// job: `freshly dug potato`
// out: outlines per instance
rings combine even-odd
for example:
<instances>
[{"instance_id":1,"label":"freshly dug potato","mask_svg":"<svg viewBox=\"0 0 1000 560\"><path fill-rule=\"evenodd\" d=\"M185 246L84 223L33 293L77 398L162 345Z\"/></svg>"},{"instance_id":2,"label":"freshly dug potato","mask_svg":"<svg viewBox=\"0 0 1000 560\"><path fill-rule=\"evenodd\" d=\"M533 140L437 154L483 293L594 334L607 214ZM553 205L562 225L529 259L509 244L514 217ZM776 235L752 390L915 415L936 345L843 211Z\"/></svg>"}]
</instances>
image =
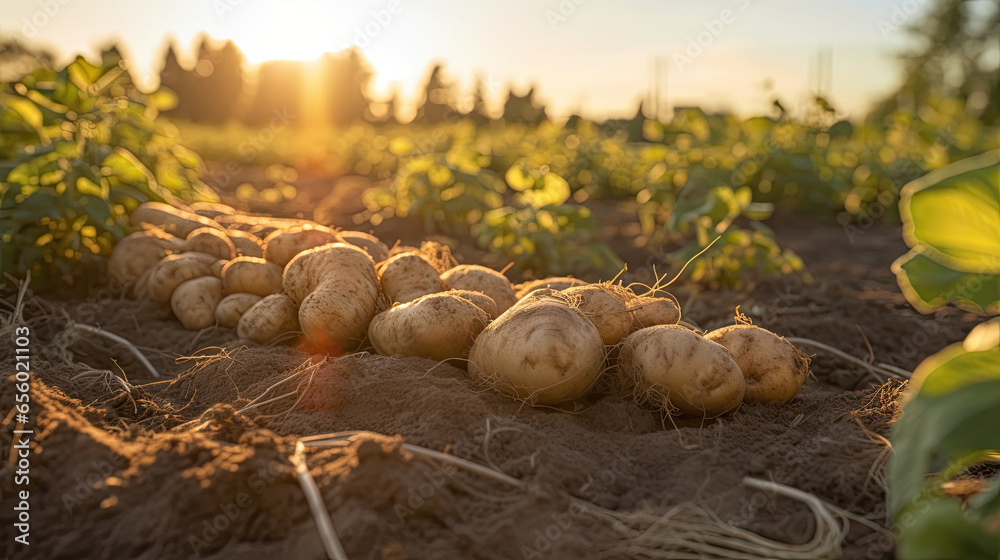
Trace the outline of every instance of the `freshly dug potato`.
<instances>
[{"instance_id":1,"label":"freshly dug potato","mask_svg":"<svg viewBox=\"0 0 1000 560\"><path fill-rule=\"evenodd\" d=\"M332 243L340 242L340 237L331 229L321 226L314 227L298 227L285 230L278 230L267 236L264 241L264 258L282 267L286 265L298 254L306 250Z\"/></svg>"},{"instance_id":2,"label":"freshly dug potato","mask_svg":"<svg viewBox=\"0 0 1000 560\"><path fill-rule=\"evenodd\" d=\"M267 343L284 334L298 331L300 327L298 320L298 307L294 301L285 294L273 294L259 300L243 313L237 324L237 333L240 338L250 340L262 345Z\"/></svg>"},{"instance_id":3,"label":"freshly dug potato","mask_svg":"<svg viewBox=\"0 0 1000 560\"><path fill-rule=\"evenodd\" d=\"M739 367L725 348L683 327L675 325L659 325L638 330L623 340L618 365L623 378L632 388L634 397L641 404L650 404L668 411L678 409L685 413L703 417L714 417L736 409L743 400L746 385Z\"/></svg>"},{"instance_id":4,"label":"freshly dug potato","mask_svg":"<svg viewBox=\"0 0 1000 560\"><path fill-rule=\"evenodd\" d=\"M223 298L219 303L215 310L215 320L221 326L231 328L237 327L240 319L245 312L262 299L261 296L245 293L233 293Z\"/></svg>"},{"instance_id":5,"label":"freshly dug potato","mask_svg":"<svg viewBox=\"0 0 1000 560\"><path fill-rule=\"evenodd\" d=\"M149 224L160 228L166 232L183 239L199 228L210 227L220 230L224 228L214 221L194 213L181 210L167 204L156 202L145 202L134 210L130 216L130 223L138 229L143 224Z\"/></svg>"},{"instance_id":6,"label":"freshly dug potato","mask_svg":"<svg viewBox=\"0 0 1000 560\"><path fill-rule=\"evenodd\" d=\"M186 329L193 330L200 330L215 324L215 316L216 308L223 297L222 284L219 279L211 276L206 276L189 280L179 285L173 293L170 300L172 311Z\"/></svg>"},{"instance_id":7,"label":"freshly dug potato","mask_svg":"<svg viewBox=\"0 0 1000 560\"><path fill-rule=\"evenodd\" d=\"M144 231L139 231L126 236L117 243L110 256L108 263L108 271L110 276L126 288L133 286L136 280L160 260L169 254L179 253L185 250L185 241L180 239L157 228L153 227Z\"/></svg>"},{"instance_id":8,"label":"freshly dug potato","mask_svg":"<svg viewBox=\"0 0 1000 560\"><path fill-rule=\"evenodd\" d=\"M263 297L282 292L282 268L261 258L249 257L239 257L230 261L222 271L222 281L226 294L243 293L253 294Z\"/></svg>"},{"instance_id":9,"label":"freshly dug potato","mask_svg":"<svg viewBox=\"0 0 1000 560\"><path fill-rule=\"evenodd\" d=\"M226 234L232 242L237 252L238 256L246 256L250 257L263 258L263 244L262 240L253 234L234 229L227 229Z\"/></svg>"},{"instance_id":10,"label":"freshly dug potato","mask_svg":"<svg viewBox=\"0 0 1000 560\"><path fill-rule=\"evenodd\" d=\"M422 257L415 253L405 253L396 255L381 263L378 269L379 281L382 290L390 300L396 303L406 303L428 294L442 292L442 282L436 269Z\"/></svg>"},{"instance_id":11,"label":"freshly dug potato","mask_svg":"<svg viewBox=\"0 0 1000 560\"><path fill-rule=\"evenodd\" d=\"M680 310L675 301L669 298L643 297L638 297L626 303L633 312L632 316L633 322L633 331L650 326L676 324L681 318Z\"/></svg>"},{"instance_id":12,"label":"freshly dug potato","mask_svg":"<svg viewBox=\"0 0 1000 560\"><path fill-rule=\"evenodd\" d=\"M591 285L572 287L561 291L571 299L574 306L586 315L594 324L597 328L605 345L615 345L632 332L633 317L621 294L627 290L611 284L602 283Z\"/></svg>"},{"instance_id":13,"label":"freshly dug potato","mask_svg":"<svg viewBox=\"0 0 1000 560\"><path fill-rule=\"evenodd\" d=\"M517 302L517 298L510 282L505 276L491 269L478 265L459 265L447 271L441 275L441 280L446 290L464 290L480 292L486 294L495 301L498 313L502 314Z\"/></svg>"},{"instance_id":14,"label":"freshly dug potato","mask_svg":"<svg viewBox=\"0 0 1000 560\"><path fill-rule=\"evenodd\" d=\"M221 215L231 215L236 214L237 210L232 207L221 203L201 202L197 202L190 205L191 212L210 219L214 219Z\"/></svg>"},{"instance_id":15,"label":"freshly dug potato","mask_svg":"<svg viewBox=\"0 0 1000 560\"><path fill-rule=\"evenodd\" d=\"M315 228L324 227L319 224L310 220L281 218L275 218L264 216L254 216L239 214L231 215L218 215L215 220L227 229L233 229L250 233L262 239L277 230L287 230L304 227Z\"/></svg>"},{"instance_id":16,"label":"freshly dug potato","mask_svg":"<svg viewBox=\"0 0 1000 560\"><path fill-rule=\"evenodd\" d=\"M474 339L484 329L489 321L489 316L473 303L449 292L426 295L410 302L395 306L375 316L368 329L369 339L378 353L389 356L393 355L414 356L440 360L466 357Z\"/></svg>"},{"instance_id":17,"label":"freshly dug potato","mask_svg":"<svg viewBox=\"0 0 1000 560\"><path fill-rule=\"evenodd\" d=\"M284 271L282 284L284 291L295 302L300 302L298 316L301 329L312 343L335 354L355 350L366 337L369 324L381 308L381 294L372 258L360 248L341 243L333 243L311 249L298 254L289 262Z\"/></svg>"},{"instance_id":18,"label":"freshly dug potato","mask_svg":"<svg viewBox=\"0 0 1000 560\"><path fill-rule=\"evenodd\" d=\"M224 259L218 259L212 264L211 269L212 276L217 278L222 279L222 272L226 265L231 261Z\"/></svg>"},{"instance_id":19,"label":"freshly dug potato","mask_svg":"<svg viewBox=\"0 0 1000 560\"><path fill-rule=\"evenodd\" d=\"M475 292L464 290L448 290L450 291L444 292L469 301L474 304L491 318L498 316L496 304L490 297L480 292Z\"/></svg>"},{"instance_id":20,"label":"freshly dug potato","mask_svg":"<svg viewBox=\"0 0 1000 560\"><path fill-rule=\"evenodd\" d=\"M189 280L204 276L212 276L212 265L218 260L214 256L202 253L188 252L177 255L168 255L151 268L149 275L141 287L140 296L162 304L170 303L174 290L181 284Z\"/></svg>"},{"instance_id":21,"label":"freshly dug potato","mask_svg":"<svg viewBox=\"0 0 1000 560\"><path fill-rule=\"evenodd\" d=\"M765 329L750 325L732 325L707 333L704 337L721 345L728 349L744 375L746 387L744 402L751 403L765 402L782 405L791 400L799 391L809 374L810 358L786 340Z\"/></svg>"},{"instance_id":22,"label":"freshly dug potato","mask_svg":"<svg viewBox=\"0 0 1000 560\"><path fill-rule=\"evenodd\" d=\"M234 245L224 231L208 227L204 227L193 231L186 237L187 251L194 251L213 255L220 259L231 259L236 257L236 250Z\"/></svg>"},{"instance_id":23,"label":"freshly dug potato","mask_svg":"<svg viewBox=\"0 0 1000 560\"><path fill-rule=\"evenodd\" d=\"M578 286L584 286L588 283L581 280L569 277L549 277L549 278L534 280L517 286L516 297L519 299L536 290L543 289L550 289L559 291Z\"/></svg>"},{"instance_id":24,"label":"freshly dug potato","mask_svg":"<svg viewBox=\"0 0 1000 560\"><path fill-rule=\"evenodd\" d=\"M373 259L377 264L389 258L389 248L374 236L366 233L355 231L344 231L337 232L344 242L364 249Z\"/></svg>"},{"instance_id":25,"label":"freshly dug potato","mask_svg":"<svg viewBox=\"0 0 1000 560\"><path fill-rule=\"evenodd\" d=\"M486 327L475 340L469 355L469 373L472 377L489 383L502 392L535 404L555 404L575 399L585 394L592 386L602 371L606 349L597 328L583 313L569 305L569 299L563 294L546 290L536 292L530 297L520 301Z\"/></svg>"}]
</instances>

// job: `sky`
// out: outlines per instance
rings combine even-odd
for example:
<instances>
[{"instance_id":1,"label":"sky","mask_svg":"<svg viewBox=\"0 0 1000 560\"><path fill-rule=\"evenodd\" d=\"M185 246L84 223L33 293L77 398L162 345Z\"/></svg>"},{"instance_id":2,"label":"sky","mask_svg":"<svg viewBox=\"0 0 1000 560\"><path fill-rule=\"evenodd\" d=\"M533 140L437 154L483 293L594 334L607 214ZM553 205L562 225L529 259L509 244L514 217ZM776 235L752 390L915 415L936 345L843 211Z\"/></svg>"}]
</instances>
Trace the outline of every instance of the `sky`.
<instances>
[{"instance_id":1,"label":"sky","mask_svg":"<svg viewBox=\"0 0 1000 560\"><path fill-rule=\"evenodd\" d=\"M661 106L697 105L710 110L728 109L745 115L767 112L774 95L789 106L803 101L815 85L818 52L829 52L828 96L846 116L862 116L877 98L891 91L901 78L895 56L910 44L903 27L920 16L934 0L506 0L502 2L475 0L294 0L279 2L260 0L185 0L136 2L127 0L5 0L0 16L0 33L50 48L64 61L78 54L95 54L112 39L117 40L138 83L155 88L167 37L172 37L185 60L200 33L234 41L253 64L272 59L315 59L321 52L359 46L375 69L372 96L384 99L394 90L401 92L403 117L413 112L413 98L426 78L431 60L445 61L445 77L462 91L470 91L476 74L484 76L493 106L500 104L509 84L521 92L532 84L553 117L565 117L575 112L594 118L632 116L639 100L650 93L655 68L659 68Z\"/></svg>"}]
</instances>

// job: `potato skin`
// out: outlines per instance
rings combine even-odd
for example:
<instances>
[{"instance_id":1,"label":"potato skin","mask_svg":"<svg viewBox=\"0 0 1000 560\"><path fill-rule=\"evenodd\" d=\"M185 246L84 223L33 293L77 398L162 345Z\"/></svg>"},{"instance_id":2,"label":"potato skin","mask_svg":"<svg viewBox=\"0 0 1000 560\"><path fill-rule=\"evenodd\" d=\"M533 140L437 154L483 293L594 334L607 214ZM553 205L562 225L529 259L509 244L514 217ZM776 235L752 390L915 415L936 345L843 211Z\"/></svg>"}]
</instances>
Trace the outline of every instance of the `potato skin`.
<instances>
[{"instance_id":1,"label":"potato skin","mask_svg":"<svg viewBox=\"0 0 1000 560\"><path fill-rule=\"evenodd\" d=\"M587 282L575 278L567 277L549 277L547 278L534 280L517 286L516 297L519 300L534 291L541 289L550 289L560 291L574 287L587 285Z\"/></svg>"},{"instance_id":2,"label":"potato skin","mask_svg":"<svg viewBox=\"0 0 1000 560\"><path fill-rule=\"evenodd\" d=\"M234 229L227 229L226 234L232 242L236 250L238 256L246 256L250 257L263 258L263 244L262 240L253 234Z\"/></svg>"},{"instance_id":3,"label":"potato skin","mask_svg":"<svg viewBox=\"0 0 1000 560\"><path fill-rule=\"evenodd\" d=\"M704 337L721 345L728 349L745 377L746 387L744 402L751 403L765 402L780 405L786 404L798 393L809 374L809 358L786 340L765 329L751 325L732 325L707 333Z\"/></svg>"},{"instance_id":4,"label":"potato skin","mask_svg":"<svg viewBox=\"0 0 1000 560\"><path fill-rule=\"evenodd\" d=\"M130 214L130 223L138 229L143 224L148 224L159 227L166 232L183 239L199 228L208 227L220 230L224 229L215 221L191 212L184 211L164 203L156 202L147 202L142 204Z\"/></svg>"},{"instance_id":5,"label":"potato skin","mask_svg":"<svg viewBox=\"0 0 1000 560\"><path fill-rule=\"evenodd\" d=\"M379 265L378 271L380 288L393 303L407 303L425 295L442 292L442 283L436 269L422 257L415 253L404 253L393 256Z\"/></svg>"},{"instance_id":6,"label":"potato skin","mask_svg":"<svg viewBox=\"0 0 1000 560\"><path fill-rule=\"evenodd\" d=\"M282 268L261 258L249 257L238 257L228 262L222 270L222 281L226 294L243 293L255 294L262 297L281 292L282 288Z\"/></svg>"},{"instance_id":7,"label":"potato skin","mask_svg":"<svg viewBox=\"0 0 1000 560\"><path fill-rule=\"evenodd\" d=\"M478 265L459 265L447 271L441 275L441 282L446 290L464 290L481 292L491 297L496 303L498 313L502 314L513 306L518 300L510 282L505 276L491 269Z\"/></svg>"},{"instance_id":8,"label":"potato skin","mask_svg":"<svg viewBox=\"0 0 1000 560\"><path fill-rule=\"evenodd\" d=\"M425 295L410 302L395 306L375 316L368 329L369 340L378 353L389 356L393 355L414 356L440 360L466 357L474 339L486 326L489 321L488 315L470 301L447 292Z\"/></svg>"},{"instance_id":9,"label":"potato skin","mask_svg":"<svg viewBox=\"0 0 1000 560\"><path fill-rule=\"evenodd\" d=\"M203 202L197 202L190 205L190 211L203 217L210 219L214 219L219 216L236 214L236 210L232 207L221 203Z\"/></svg>"},{"instance_id":10,"label":"potato skin","mask_svg":"<svg viewBox=\"0 0 1000 560\"><path fill-rule=\"evenodd\" d=\"M237 334L242 339L250 340L258 344L264 345L281 335L299 330L298 315L298 306L286 294L273 294L259 300L241 316L237 325Z\"/></svg>"},{"instance_id":11,"label":"potato skin","mask_svg":"<svg viewBox=\"0 0 1000 560\"><path fill-rule=\"evenodd\" d=\"M619 371L633 389L633 395L640 404L650 404L671 412L675 408L685 413L703 417L715 417L738 408L744 397L745 382L738 366L724 347L702 337L683 327L675 325L659 325L640 329L622 340L618 365Z\"/></svg>"},{"instance_id":12,"label":"potato skin","mask_svg":"<svg viewBox=\"0 0 1000 560\"><path fill-rule=\"evenodd\" d=\"M187 330L200 330L214 325L216 308L223 297L222 284L218 278L205 276L186 281L178 286L171 296L171 309Z\"/></svg>"},{"instance_id":13,"label":"potato skin","mask_svg":"<svg viewBox=\"0 0 1000 560\"><path fill-rule=\"evenodd\" d=\"M590 389L602 371L605 355L604 344L596 327L582 312L569 306L564 295L561 299L556 291L544 296L536 291L536 296L521 301L488 325L476 339L469 353L469 373L471 377L489 383L502 392L526 400L532 404L557 404L581 397Z\"/></svg>"},{"instance_id":14,"label":"potato skin","mask_svg":"<svg viewBox=\"0 0 1000 560\"><path fill-rule=\"evenodd\" d=\"M597 328L605 345L615 345L632 332L633 319L628 306L603 284L572 287L561 291L573 300L574 306L586 315L594 324Z\"/></svg>"},{"instance_id":15,"label":"potato skin","mask_svg":"<svg viewBox=\"0 0 1000 560\"><path fill-rule=\"evenodd\" d=\"M189 252L177 255L168 255L151 268L148 276L140 288L140 296L162 304L170 303L174 290L183 283L189 280L204 276L212 276L211 267L217 260L214 256L202 253Z\"/></svg>"},{"instance_id":16,"label":"potato skin","mask_svg":"<svg viewBox=\"0 0 1000 560\"><path fill-rule=\"evenodd\" d=\"M236 250L234 245L224 231L208 227L193 230L186 238L187 250L192 251L200 252L213 255L220 259L224 259L228 260L236 257Z\"/></svg>"},{"instance_id":17,"label":"potato skin","mask_svg":"<svg viewBox=\"0 0 1000 560\"><path fill-rule=\"evenodd\" d=\"M389 248L377 238L373 235L357 231L352 231L345 230L337 232L345 243L359 247L366 251L373 259L377 264L389 258Z\"/></svg>"},{"instance_id":18,"label":"potato skin","mask_svg":"<svg viewBox=\"0 0 1000 560\"><path fill-rule=\"evenodd\" d=\"M496 304L489 296L480 292L475 292L464 290L450 290L445 293L467 300L474 304L486 314L488 319L492 318L499 315Z\"/></svg>"},{"instance_id":19,"label":"potato skin","mask_svg":"<svg viewBox=\"0 0 1000 560\"><path fill-rule=\"evenodd\" d=\"M234 293L224 297L219 303L215 310L215 320L221 326L229 328L236 328L241 317L250 308L262 299L261 296L245 293Z\"/></svg>"},{"instance_id":20,"label":"potato skin","mask_svg":"<svg viewBox=\"0 0 1000 560\"><path fill-rule=\"evenodd\" d=\"M296 255L306 250L321 246L326 244L340 242L340 237L332 230L323 226L309 227L303 226L273 232L264 239L263 253L265 259L283 267L287 265Z\"/></svg>"},{"instance_id":21,"label":"potato skin","mask_svg":"<svg viewBox=\"0 0 1000 560\"><path fill-rule=\"evenodd\" d=\"M674 300L668 298L638 297L626 303L632 311L633 332L642 328L660 325L669 325L678 323L681 316L680 310Z\"/></svg>"},{"instance_id":22,"label":"potato skin","mask_svg":"<svg viewBox=\"0 0 1000 560\"><path fill-rule=\"evenodd\" d=\"M283 277L283 288L293 301L300 301L298 316L301 329L311 342L331 353L341 353L355 350L367 336L368 326L381 307L381 294L372 258L360 248L342 243L333 243L305 251L295 256L285 269Z\"/></svg>"},{"instance_id":23,"label":"potato skin","mask_svg":"<svg viewBox=\"0 0 1000 560\"><path fill-rule=\"evenodd\" d=\"M184 240L167 233L157 228L151 228L145 231L135 232L123 238L115 245L108 262L108 271L110 276L125 288L133 286L138 279L148 270L167 255L183 252L186 248Z\"/></svg>"},{"instance_id":24,"label":"potato skin","mask_svg":"<svg viewBox=\"0 0 1000 560\"><path fill-rule=\"evenodd\" d=\"M218 259L212 264L210 268L212 275L217 278L222 279L222 272L225 267L230 261L225 259Z\"/></svg>"}]
</instances>

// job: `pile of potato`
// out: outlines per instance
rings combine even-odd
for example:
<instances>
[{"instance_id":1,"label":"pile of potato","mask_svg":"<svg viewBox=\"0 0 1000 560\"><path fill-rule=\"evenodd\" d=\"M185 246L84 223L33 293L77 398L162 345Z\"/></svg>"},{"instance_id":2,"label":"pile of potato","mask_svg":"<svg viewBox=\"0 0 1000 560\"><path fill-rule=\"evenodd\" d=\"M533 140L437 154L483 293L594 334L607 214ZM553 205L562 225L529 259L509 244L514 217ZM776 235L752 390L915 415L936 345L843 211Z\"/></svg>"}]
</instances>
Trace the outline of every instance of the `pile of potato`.
<instances>
[{"instance_id":1,"label":"pile of potato","mask_svg":"<svg viewBox=\"0 0 1000 560\"><path fill-rule=\"evenodd\" d=\"M109 272L131 295L169 305L185 328L199 330L216 324L237 329L238 336L262 345L290 333L299 333L319 351L340 354L371 347L380 354L424 357L439 360L467 358L469 376L532 404L556 404L576 399L590 391L602 375L632 394L638 402L671 412L711 417L735 410L743 401L783 404L795 396L809 374L809 359L781 337L752 325L735 325L702 335L678 324L681 312L674 299L642 296L612 283L589 284L573 278L550 278L514 286L503 274L479 265L458 265L445 249L430 244L420 249L390 249L370 234L334 230L309 221L247 216L220 204L195 204L187 212L161 203L145 203L130 216L137 231L120 241L110 257Z\"/></svg>"}]
</instances>

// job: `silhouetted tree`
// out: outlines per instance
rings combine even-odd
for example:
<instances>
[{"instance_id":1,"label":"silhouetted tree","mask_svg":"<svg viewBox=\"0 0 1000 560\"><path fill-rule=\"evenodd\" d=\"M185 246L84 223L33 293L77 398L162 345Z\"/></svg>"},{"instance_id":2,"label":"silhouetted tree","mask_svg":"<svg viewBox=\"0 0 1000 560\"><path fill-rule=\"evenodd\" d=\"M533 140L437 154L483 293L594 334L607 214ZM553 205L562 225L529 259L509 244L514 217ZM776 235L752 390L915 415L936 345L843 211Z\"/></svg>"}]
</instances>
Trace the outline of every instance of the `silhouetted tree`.
<instances>
[{"instance_id":1,"label":"silhouetted tree","mask_svg":"<svg viewBox=\"0 0 1000 560\"><path fill-rule=\"evenodd\" d=\"M173 45L168 46L160 76L161 85L175 92L178 98L178 105L166 114L173 117L211 124L219 124L231 118L243 88L243 55L232 41L226 41L220 48L212 48L208 38L203 36L197 50L197 60L193 69L186 69L180 65Z\"/></svg>"},{"instance_id":2,"label":"silhouetted tree","mask_svg":"<svg viewBox=\"0 0 1000 560\"><path fill-rule=\"evenodd\" d=\"M17 39L5 39L0 41L0 83L5 84L14 82L40 68L54 68L54 56L48 51L28 46Z\"/></svg>"},{"instance_id":3,"label":"silhouetted tree","mask_svg":"<svg viewBox=\"0 0 1000 560\"><path fill-rule=\"evenodd\" d=\"M365 94L372 75L371 69L367 61L357 49L352 49L338 55L327 54L323 56L321 67L324 74L324 94L328 96L328 113L332 124L342 126L365 120L369 114L369 101Z\"/></svg>"},{"instance_id":4,"label":"silhouetted tree","mask_svg":"<svg viewBox=\"0 0 1000 560\"><path fill-rule=\"evenodd\" d=\"M301 114L302 108L302 95L304 80L304 67L302 63L295 61L269 61L262 64L259 69L257 88L252 103L243 118L244 123L256 126L268 125L278 115L286 115L297 116Z\"/></svg>"},{"instance_id":5,"label":"silhouetted tree","mask_svg":"<svg viewBox=\"0 0 1000 560\"><path fill-rule=\"evenodd\" d=\"M485 88L485 79L480 75L477 79L473 95L473 107L465 116L471 120L477 125L483 125L490 122L491 118L487 109L484 92Z\"/></svg>"},{"instance_id":6,"label":"silhouetted tree","mask_svg":"<svg viewBox=\"0 0 1000 560\"><path fill-rule=\"evenodd\" d=\"M644 112L644 105L642 101L640 101L635 115L626 125L627 138L629 142L640 142L645 141L645 134L644 127L646 119Z\"/></svg>"},{"instance_id":7,"label":"silhouetted tree","mask_svg":"<svg viewBox=\"0 0 1000 560\"><path fill-rule=\"evenodd\" d=\"M443 122L454 112L450 104L451 98L450 89L444 82L441 76L443 68L442 64L435 64L432 68L425 86L422 104L418 109L414 122L419 123L431 124Z\"/></svg>"},{"instance_id":8,"label":"silhouetted tree","mask_svg":"<svg viewBox=\"0 0 1000 560\"><path fill-rule=\"evenodd\" d=\"M534 101L534 87L531 87L525 96L519 96L514 93L512 89L508 89L508 94L504 106L503 119L506 124L526 124L537 125L546 120L547 118L546 110L544 106L537 106Z\"/></svg>"}]
</instances>

